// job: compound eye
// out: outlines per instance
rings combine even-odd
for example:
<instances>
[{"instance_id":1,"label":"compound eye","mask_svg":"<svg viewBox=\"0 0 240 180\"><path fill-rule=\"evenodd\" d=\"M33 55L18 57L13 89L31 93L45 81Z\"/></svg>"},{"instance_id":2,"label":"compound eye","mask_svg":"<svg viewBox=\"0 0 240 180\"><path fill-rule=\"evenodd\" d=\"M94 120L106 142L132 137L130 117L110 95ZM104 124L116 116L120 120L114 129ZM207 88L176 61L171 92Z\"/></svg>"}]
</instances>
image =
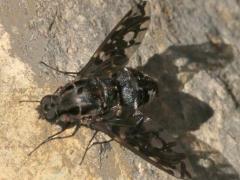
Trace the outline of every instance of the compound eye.
<instances>
[{"instance_id":1,"label":"compound eye","mask_svg":"<svg viewBox=\"0 0 240 180\"><path fill-rule=\"evenodd\" d=\"M50 121L54 121L57 117L57 108L58 100L58 96L52 95L48 95L44 97L43 98L41 101L40 105L41 109L40 110L43 115L44 116L46 120Z\"/></svg>"},{"instance_id":2,"label":"compound eye","mask_svg":"<svg viewBox=\"0 0 240 180\"><path fill-rule=\"evenodd\" d=\"M45 110L46 112L50 110L55 108L56 106L57 105L53 102L45 102L47 103L43 105L44 112Z\"/></svg>"},{"instance_id":3,"label":"compound eye","mask_svg":"<svg viewBox=\"0 0 240 180\"><path fill-rule=\"evenodd\" d=\"M54 122L57 117L57 115L56 111L52 110L53 111L48 111L45 115L46 120L48 120L50 122Z\"/></svg>"},{"instance_id":4,"label":"compound eye","mask_svg":"<svg viewBox=\"0 0 240 180\"><path fill-rule=\"evenodd\" d=\"M46 112L50 110L50 106L47 104L45 104L43 110L44 108L44 112Z\"/></svg>"}]
</instances>

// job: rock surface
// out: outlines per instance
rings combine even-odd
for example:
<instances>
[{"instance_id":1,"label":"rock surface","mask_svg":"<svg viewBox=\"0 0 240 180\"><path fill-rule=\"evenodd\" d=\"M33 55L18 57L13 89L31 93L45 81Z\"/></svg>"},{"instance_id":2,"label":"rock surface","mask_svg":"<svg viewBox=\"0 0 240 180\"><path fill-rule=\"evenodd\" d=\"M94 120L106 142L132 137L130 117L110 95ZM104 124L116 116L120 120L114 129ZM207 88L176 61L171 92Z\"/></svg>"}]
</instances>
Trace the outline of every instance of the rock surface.
<instances>
[{"instance_id":1,"label":"rock surface","mask_svg":"<svg viewBox=\"0 0 240 180\"><path fill-rule=\"evenodd\" d=\"M86 145L92 134L90 130L82 128L75 137L65 140L52 142L42 147L30 157L26 155L44 138L58 130L56 126L51 126L46 122L38 119L38 115L36 111L37 103L19 103L20 100L38 100L46 94L54 92L56 88L72 79L54 72L39 64L43 61L67 71L77 71L84 65L107 34L130 7L130 0L22 0L17 2L13 0L0 0L0 128L0 179L56 179L155 179L170 180L177 179L152 166L114 142L103 147L104 153L101 160L99 156L100 148L96 146L90 150L82 166L78 165L84 152ZM239 179L240 165L240 58L240 2L236 0L205 0L199 1L151 0L152 16L150 28L140 48L132 58L128 66L137 67L154 77L159 81L161 96L148 107L144 107L143 111L151 117L158 119L160 124L179 138L189 155L198 180L235 180ZM102 135L97 138L107 139L107 136ZM69 129L65 134L72 133Z\"/></svg>"}]
</instances>

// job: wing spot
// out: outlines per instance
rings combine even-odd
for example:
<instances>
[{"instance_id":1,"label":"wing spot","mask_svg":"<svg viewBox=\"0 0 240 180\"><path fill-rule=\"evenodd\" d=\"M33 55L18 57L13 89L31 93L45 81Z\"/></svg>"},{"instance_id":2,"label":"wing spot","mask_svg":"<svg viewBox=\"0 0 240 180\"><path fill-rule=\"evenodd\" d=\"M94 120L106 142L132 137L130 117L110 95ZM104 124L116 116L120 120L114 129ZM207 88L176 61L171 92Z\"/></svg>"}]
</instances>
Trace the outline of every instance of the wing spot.
<instances>
[{"instance_id":1,"label":"wing spot","mask_svg":"<svg viewBox=\"0 0 240 180\"><path fill-rule=\"evenodd\" d=\"M133 40L135 35L135 33L131 31L129 32L125 35L124 36L124 40L127 42L129 42Z\"/></svg>"},{"instance_id":2,"label":"wing spot","mask_svg":"<svg viewBox=\"0 0 240 180\"><path fill-rule=\"evenodd\" d=\"M107 44L112 44L112 39L109 39L107 42Z\"/></svg>"},{"instance_id":3,"label":"wing spot","mask_svg":"<svg viewBox=\"0 0 240 180\"><path fill-rule=\"evenodd\" d=\"M134 147L138 152L140 150L138 146L134 146Z\"/></svg>"},{"instance_id":4,"label":"wing spot","mask_svg":"<svg viewBox=\"0 0 240 180\"><path fill-rule=\"evenodd\" d=\"M150 159L156 162L158 161L155 157L149 156L149 160Z\"/></svg>"},{"instance_id":5,"label":"wing spot","mask_svg":"<svg viewBox=\"0 0 240 180\"><path fill-rule=\"evenodd\" d=\"M125 26L123 25L119 25L119 27L117 27L116 31L118 31L122 30Z\"/></svg>"},{"instance_id":6,"label":"wing spot","mask_svg":"<svg viewBox=\"0 0 240 180\"><path fill-rule=\"evenodd\" d=\"M103 51L99 53L100 60L101 58L102 60L105 55L105 51L104 53Z\"/></svg>"}]
</instances>

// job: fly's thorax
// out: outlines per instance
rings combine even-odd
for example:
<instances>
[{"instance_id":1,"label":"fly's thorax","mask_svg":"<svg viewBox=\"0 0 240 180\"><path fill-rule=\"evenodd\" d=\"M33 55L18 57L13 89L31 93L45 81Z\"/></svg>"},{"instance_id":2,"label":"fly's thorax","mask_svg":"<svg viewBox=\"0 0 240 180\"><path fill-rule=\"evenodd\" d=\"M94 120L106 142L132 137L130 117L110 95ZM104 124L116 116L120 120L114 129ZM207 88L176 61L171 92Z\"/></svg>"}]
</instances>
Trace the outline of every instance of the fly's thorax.
<instances>
[{"instance_id":1,"label":"fly's thorax","mask_svg":"<svg viewBox=\"0 0 240 180\"><path fill-rule=\"evenodd\" d=\"M97 87L91 79L83 82L79 81L74 82L73 87L72 89L69 89L63 93L62 92L59 109L60 114L71 114L75 115L79 114L81 115L96 114L99 109L101 109L100 93L98 92Z\"/></svg>"}]
</instances>

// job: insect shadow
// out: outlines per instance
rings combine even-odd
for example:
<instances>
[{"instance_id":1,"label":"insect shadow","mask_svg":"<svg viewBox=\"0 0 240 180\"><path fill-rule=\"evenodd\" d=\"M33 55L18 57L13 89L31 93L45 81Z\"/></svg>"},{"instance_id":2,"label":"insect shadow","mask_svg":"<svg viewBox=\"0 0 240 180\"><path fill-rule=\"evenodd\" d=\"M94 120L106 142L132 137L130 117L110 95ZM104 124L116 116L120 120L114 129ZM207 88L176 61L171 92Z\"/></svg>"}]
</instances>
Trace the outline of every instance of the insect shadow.
<instances>
[{"instance_id":1,"label":"insect shadow","mask_svg":"<svg viewBox=\"0 0 240 180\"><path fill-rule=\"evenodd\" d=\"M178 74L184 72L190 74L188 81L193 75L201 70L205 70L212 74L221 67L222 68L234 60L232 47L230 45L223 43L217 45L210 42L205 42L205 43L194 45L171 46L168 48L161 54L155 54L149 59L145 66L138 68L153 77L158 81L159 87L159 97L154 100L151 104L143 107L142 112L155 120L159 123L153 124L153 128L161 128L157 126L161 126L176 135L183 137L185 137L183 142L180 137L179 141L183 146L189 156L191 163L196 174L193 179L195 180L206 179L228 179L232 180L239 179L239 176L237 172L228 161L224 158L222 154L213 148L199 140L192 135L183 135L187 132L199 129L201 125L209 120L213 116L214 112L210 105L187 93L181 92L184 83L177 79ZM199 143L204 144L205 151L195 151L193 147L189 147L195 143ZM186 61L184 65L181 68L177 67L176 62L180 58ZM206 167L198 164L202 159L211 163ZM212 159L213 156L217 159Z\"/></svg>"},{"instance_id":2,"label":"insect shadow","mask_svg":"<svg viewBox=\"0 0 240 180\"><path fill-rule=\"evenodd\" d=\"M198 139L192 135L189 134L181 138L182 145L186 143L189 144L194 147L194 146L201 147L201 150L195 151L191 147L187 147L185 150L187 154L188 154L191 161L196 174L193 180L203 180L201 179L210 180L239 180L240 176L236 170L221 153L212 147Z\"/></svg>"},{"instance_id":3,"label":"insect shadow","mask_svg":"<svg viewBox=\"0 0 240 180\"><path fill-rule=\"evenodd\" d=\"M154 54L143 67L139 67L137 68L154 78L158 81L159 89L159 97L155 99L152 103L143 107L142 112L152 118L157 120L159 124L172 133L180 135L186 132L199 129L199 127L211 117L214 115L214 111L208 104L189 94L180 91L185 83L177 79L179 73L184 73L188 74L188 80L190 80L193 75L201 70L216 70L220 67L224 67L233 60L233 50L231 46L225 43L215 44L211 42L205 42L205 43L194 45L175 45L168 48L161 54ZM179 60L186 61L180 68L175 64Z\"/></svg>"}]
</instances>

